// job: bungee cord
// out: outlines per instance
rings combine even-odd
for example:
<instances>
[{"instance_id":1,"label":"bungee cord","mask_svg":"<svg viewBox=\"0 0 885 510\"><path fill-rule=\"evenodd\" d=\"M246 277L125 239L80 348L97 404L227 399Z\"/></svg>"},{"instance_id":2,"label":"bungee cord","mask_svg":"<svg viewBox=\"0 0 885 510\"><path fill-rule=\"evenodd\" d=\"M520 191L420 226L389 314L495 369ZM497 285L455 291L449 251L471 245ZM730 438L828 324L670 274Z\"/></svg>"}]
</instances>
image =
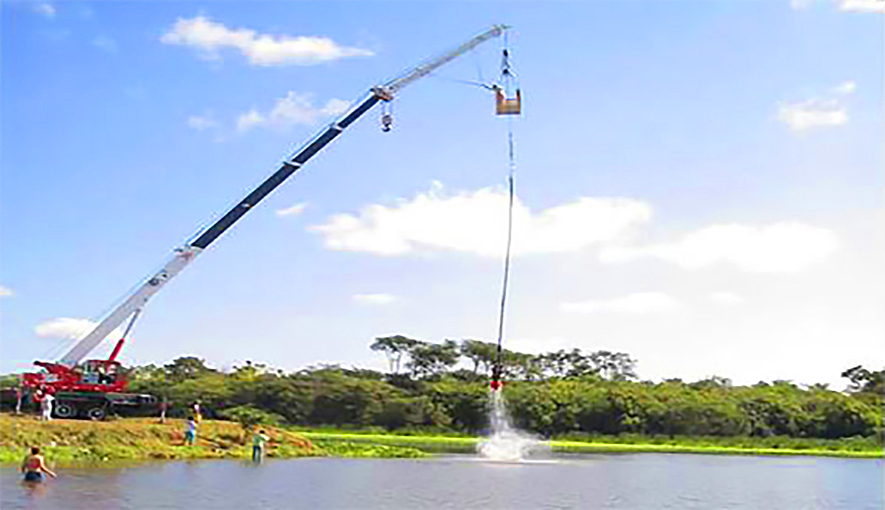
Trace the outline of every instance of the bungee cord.
<instances>
[{"instance_id":1,"label":"bungee cord","mask_svg":"<svg viewBox=\"0 0 885 510\"><path fill-rule=\"evenodd\" d=\"M516 78L511 69L510 56L507 37L505 32L504 47L502 52L501 73L501 85L496 88L496 114L501 115L508 115L508 211L506 245L504 261L504 270L499 313L495 360L492 369L490 386L493 391L500 389L502 385L501 379L503 375L503 352L504 326L510 274L513 225L513 213L515 197L515 174L516 168L513 129L513 115L521 114L521 97L518 83L516 87L515 98L510 98L514 82Z\"/></svg>"}]
</instances>

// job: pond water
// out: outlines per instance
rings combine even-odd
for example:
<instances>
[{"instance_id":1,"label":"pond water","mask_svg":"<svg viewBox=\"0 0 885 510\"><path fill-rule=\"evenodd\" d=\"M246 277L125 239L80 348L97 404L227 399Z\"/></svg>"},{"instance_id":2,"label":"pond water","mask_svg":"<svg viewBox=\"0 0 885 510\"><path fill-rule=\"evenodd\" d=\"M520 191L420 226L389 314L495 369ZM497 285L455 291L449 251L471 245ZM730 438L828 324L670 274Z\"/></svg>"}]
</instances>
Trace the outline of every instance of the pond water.
<instances>
[{"instance_id":1,"label":"pond water","mask_svg":"<svg viewBox=\"0 0 885 510\"><path fill-rule=\"evenodd\" d=\"M666 454L574 455L519 464L485 462L469 455L416 460L315 458L265 461L261 466L238 461L206 461L151 463L125 467L60 468L58 478L33 491L23 486L13 467L0 468L0 508L8 509L145 509L186 508L239 509L249 508L362 509L558 509L583 508L630 509L814 509L881 510L883 506L883 460L788 457L740 457Z\"/></svg>"}]
</instances>

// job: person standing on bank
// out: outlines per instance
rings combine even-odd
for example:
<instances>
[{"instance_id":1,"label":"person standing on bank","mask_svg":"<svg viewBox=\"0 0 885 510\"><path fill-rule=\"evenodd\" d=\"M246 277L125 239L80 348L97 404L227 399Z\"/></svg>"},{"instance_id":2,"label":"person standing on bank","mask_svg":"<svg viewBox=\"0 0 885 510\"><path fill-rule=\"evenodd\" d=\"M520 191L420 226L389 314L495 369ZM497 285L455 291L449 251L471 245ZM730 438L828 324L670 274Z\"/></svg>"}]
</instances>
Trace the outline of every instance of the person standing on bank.
<instances>
[{"instance_id":1,"label":"person standing on bank","mask_svg":"<svg viewBox=\"0 0 885 510\"><path fill-rule=\"evenodd\" d=\"M166 413L169 406L168 402L166 397L164 396L162 401L160 405L160 418L159 422L162 424L166 424Z\"/></svg>"},{"instance_id":2,"label":"person standing on bank","mask_svg":"<svg viewBox=\"0 0 885 510\"><path fill-rule=\"evenodd\" d=\"M51 421L52 417L52 411L53 403L55 399L50 393L45 393L41 401L42 419L44 421Z\"/></svg>"},{"instance_id":3,"label":"person standing on bank","mask_svg":"<svg viewBox=\"0 0 885 510\"><path fill-rule=\"evenodd\" d=\"M202 418L200 404L199 399L192 404L193 415L193 419L198 423L200 423Z\"/></svg>"},{"instance_id":4,"label":"person standing on bank","mask_svg":"<svg viewBox=\"0 0 885 510\"><path fill-rule=\"evenodd\" d=\"M20 384L15 387L16 402L15 413L17 415L21 414L21 408L23 397L23 392Z\"/></svg>"},{"instance_id":5,"label":"person standing on bank","mask_svg":"<svg viewBox=\"0 0 885 510\"><path fill-rule=\"evenodd\" d=\"M253 432L253 447L252 458L253 462L261 462L265 455L265 446L270 437L266 436L264 429L257 432Z\"/></svg>"},{"instance_id":6,"label":"person standing on bank","mask_svg":"<svg viewBox=\"0 0 885 510\"><path fill-rule=\"evenodd\" d=\"M187 429L185 433L185 443L188 445L193 446L195 443L197 431L197 424L192 416L188 421Z\"/></svg>"}]
</instances>

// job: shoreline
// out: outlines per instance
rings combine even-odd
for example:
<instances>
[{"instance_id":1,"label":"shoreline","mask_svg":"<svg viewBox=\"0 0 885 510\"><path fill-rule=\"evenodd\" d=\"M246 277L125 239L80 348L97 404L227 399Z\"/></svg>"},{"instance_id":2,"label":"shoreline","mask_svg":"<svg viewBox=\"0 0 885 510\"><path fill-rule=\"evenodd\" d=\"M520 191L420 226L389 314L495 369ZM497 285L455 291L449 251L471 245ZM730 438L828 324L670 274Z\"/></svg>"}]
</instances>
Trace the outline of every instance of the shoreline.
<instances>
[{"instance_id":1,"label":"shoreline","mask_svg":"<svg viewBox=\"0 0 885 510\"><path fill-rule=\"evenodd\" d=\"M163 425L154 418L128 418L97 422L77 420L56 420L42 423L32 416L16 416L4 414L0 416L0 463L7 465L20 463L29 446L40 446L53 465L71 465L123 461L220 459L251 459L251 435L239 423L204 419L199 428L197 445L189 446L183 444L184 420L170 419ZM271 438L267 453L268 458L328 457L353 458L418 458L442 454L473 454L482 437L449 435L380 433L321 428L303 428L279 426L262 426ZM794 448L768 445L746 446L699 444L704 438L649 439L600 436L586 440L556 439L544 442L549 445L552 453L581 454L654 453L754 456L803 456L872 459L885 459L882 448L871 449L853 448L834 442L828 448L809 442L809 448Z\"/></svg>"},{"instance_id":2,"label":"shoreline","mask_svg":"<svg viewBox=\"0 0 885 510\"><path fill-rule=\"evenodd\" d=\"M599 441L554 440L541 442L549 444L553 453L683 453L717 455L762 456L803 456L878 459L885 459L884 450L832 450L817 448L800 449L796 448L777 448L755 447L749 448L728 446L673 444L641 443L636 444ZM301 430L299 433L312 440L359 442L377 444L418 448L430 453L472 453L476 451L476 446L483 438L479 437L426 436L408 435L357 433Z\"/></svg>"},{"instance_id":3,"label":"shoreline","mask_svg":"<svg viewBox=\"0 0 885 510\"><path fill-rule=\"evenodd\" d=\"M196 445L184 445L185 419L169 419L161 425L156 418L129 418L104 421L67 420L59 419L44 423L29 415L16 416L4 414L0 416L0 465L20 464L30 446L38 446L51 465L72 465L122 461L183 460L210 459L252 459L251 434L238 423L214 420L203 420L198 427ZM353 457L413 458L428 455L418 449L393 445L370 444L362 442L311 440L298 433L283 427L261 426L271 438L266 451L266 458L333 457Z\"/></svg>"}]
</instances>

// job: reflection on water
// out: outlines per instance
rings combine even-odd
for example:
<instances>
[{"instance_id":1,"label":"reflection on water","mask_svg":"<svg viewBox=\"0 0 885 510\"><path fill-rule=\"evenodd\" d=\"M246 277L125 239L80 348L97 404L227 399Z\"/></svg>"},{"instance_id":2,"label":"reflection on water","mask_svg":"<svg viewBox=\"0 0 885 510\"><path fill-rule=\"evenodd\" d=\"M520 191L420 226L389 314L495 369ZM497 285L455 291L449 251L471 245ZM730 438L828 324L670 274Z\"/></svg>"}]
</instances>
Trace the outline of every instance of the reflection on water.
<instances>
[{"instance_id":1,"label":"reflection on water","mask_svg":"<svg viewBox=\"0 0 885 510\"><path fill-rule=\"evenodd\" d=\"M19 484L23 491L28 497L33 498L40 497L46 494L47 486L45 483L37 482L32 482L21 480Z\"/></svg>"},{"instance_id":2,"label":"reflection on water","mask_svg":"<svg viewBox=\"0 0 885 510\"><path fill-rule=\"evenodd\" d=\"M478 456L457 456L428 459L345 459L323 458L266 461L262 465L233 461L165 462L122 467L59 469L59 478L47 482L43 490L31 491L23 487L13 467L0 468L0 507L4 509L158 509L189 508L235 509L252 508L357 509L537 509L548 508L667 509L789 509L882 510L883 504L883 464L882 460L736 457L668 454L556 456L556 463L534 462L516 464L477 462Z\"/></svg>"}]
</instances>

